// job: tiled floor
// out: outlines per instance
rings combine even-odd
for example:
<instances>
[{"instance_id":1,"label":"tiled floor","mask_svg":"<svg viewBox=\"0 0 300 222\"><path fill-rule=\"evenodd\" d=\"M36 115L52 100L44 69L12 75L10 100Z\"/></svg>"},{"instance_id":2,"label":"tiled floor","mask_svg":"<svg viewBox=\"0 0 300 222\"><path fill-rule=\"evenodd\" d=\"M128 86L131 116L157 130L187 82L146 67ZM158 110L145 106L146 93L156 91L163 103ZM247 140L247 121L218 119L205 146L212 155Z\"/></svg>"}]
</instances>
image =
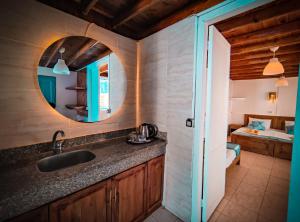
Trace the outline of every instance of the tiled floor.
<instances>
[{"instance_id":1,"label":"tiled floor","mask_svg":"<svg viewBox=\"0 0 300 222\"><path fill-rule=\"evenodd\" d=\"M236 222L270 222L268 221L281 222L286 221L288 197L290 166L290 161L279 159L250 152L242 151L241 156L241 166L237 165L232 171L228 172L226 176L226 187L225 196L208 222Z\"/></svg>"},{"instance_id":2,"label":"tiled floor","mask_svg":"<svg viewBox=\"0 0 300 222\"><path fill-rule=\"evenodd\" d=\"M161 207L158 209L149 216L144 222L182 222L181 220L164 208L162 207Z\"/></svg>"}]
</instances>

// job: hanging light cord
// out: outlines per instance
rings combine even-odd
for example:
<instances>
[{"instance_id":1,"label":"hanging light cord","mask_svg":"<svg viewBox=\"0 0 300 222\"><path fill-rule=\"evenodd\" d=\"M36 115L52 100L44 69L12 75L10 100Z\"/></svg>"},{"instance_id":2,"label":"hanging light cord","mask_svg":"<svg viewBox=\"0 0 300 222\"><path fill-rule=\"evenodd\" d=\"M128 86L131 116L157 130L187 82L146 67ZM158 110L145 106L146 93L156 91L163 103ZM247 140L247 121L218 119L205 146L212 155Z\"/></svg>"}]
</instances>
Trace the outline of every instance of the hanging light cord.
<instances>
[{"instance_id":1,"label":"hanging light cord","mask_svg":"<svg viewBox=\"0 0 300 222\"><path fill-rule=\"evenodd\" d=\"M85 31L84 36L87 37L87 34L91 26L95 24L93 23L89 23L87 26L86 30Z\"/></svg>"}]
</instances>

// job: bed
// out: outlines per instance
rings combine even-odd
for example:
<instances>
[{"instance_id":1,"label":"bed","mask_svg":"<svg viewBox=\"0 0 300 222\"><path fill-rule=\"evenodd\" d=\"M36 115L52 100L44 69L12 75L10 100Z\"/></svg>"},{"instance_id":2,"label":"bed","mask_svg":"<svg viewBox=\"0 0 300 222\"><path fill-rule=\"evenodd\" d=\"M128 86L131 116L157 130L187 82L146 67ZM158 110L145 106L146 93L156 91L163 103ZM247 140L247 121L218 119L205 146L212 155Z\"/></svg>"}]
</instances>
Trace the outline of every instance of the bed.
<instances>
[{"instance_id":1,"label":"bed","mask_svg":"<svg viewBox=\"0 0 300 222\"><path fill-rule=\"evenodd\" d=\"M249 117L253 118L264 119L271 119L271 128L265 131L261 131L257 134L250 133L246 130L249 128L243 127L238 129L231 133L231 138L232 142L240 145L242 150L244 150L261 154L272 156L283 159L291 159L292 154L293 136L284 132L285 125L285 121L294 121L295 119L294 117L274 116L245 114L244 119L244 126L248 126Z\"/></svg>"},{"instance_id":2,"label":"bed","mask_svg":"<svg viewBox=\"0 0 300 222\"><path fill-rule=\"evenodd\" d=\"M232 143L227 143L226 156L226 167L227 171L234 167L235 165L239 165L240 163L240 145Z\"/></svg>"}]
</instances>

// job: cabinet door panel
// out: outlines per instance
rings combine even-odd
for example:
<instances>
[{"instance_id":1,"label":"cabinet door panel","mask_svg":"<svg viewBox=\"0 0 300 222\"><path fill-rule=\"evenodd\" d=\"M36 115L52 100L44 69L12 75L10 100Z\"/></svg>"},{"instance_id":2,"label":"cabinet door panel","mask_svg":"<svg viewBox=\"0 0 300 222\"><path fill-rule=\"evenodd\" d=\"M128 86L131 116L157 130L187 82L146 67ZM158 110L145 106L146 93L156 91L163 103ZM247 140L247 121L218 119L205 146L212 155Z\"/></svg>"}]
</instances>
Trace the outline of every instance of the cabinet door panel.
<instances>
[{"instance_id":1,"label":"cabinet door panel","mask_svg":"<svg viewBox=\"0 0 300 222\"><path fill-rule=\"evenodd\" d=\"M147 212L149 213L153 212L156 209L161 205L163 190L163 184L164 160L164 156L161 156L156 158L149 161L148 164L147 171L148 175L147 186L148 191L147 194L148 199L147 200Z\"/></svg>"},{"instance_id":2,"label":"cabinet door panel","mask_svg":"<svg viewBox=\"0 0 300 222\"><path fill-rule=\"evenodd\" d=\"M113 178L114 203L113 204L113 221L122 222L127 222L140 221L145 215L146 186L146 163L139 166L131 169L120 174Z\"/></svg>"},{"instance_id":3,"label":"cabinet door panel","mask_svg":"<svg viewBox=\"0 0 300 222\"><path fill-rule=\"evenodd\" d=\"M53 222L111 222L110 199L110 194L111 184L110 179L109 181L105 181L84 190L78 192L55 202L50 205L50 221Z\"/></svg>"}]
</instances>

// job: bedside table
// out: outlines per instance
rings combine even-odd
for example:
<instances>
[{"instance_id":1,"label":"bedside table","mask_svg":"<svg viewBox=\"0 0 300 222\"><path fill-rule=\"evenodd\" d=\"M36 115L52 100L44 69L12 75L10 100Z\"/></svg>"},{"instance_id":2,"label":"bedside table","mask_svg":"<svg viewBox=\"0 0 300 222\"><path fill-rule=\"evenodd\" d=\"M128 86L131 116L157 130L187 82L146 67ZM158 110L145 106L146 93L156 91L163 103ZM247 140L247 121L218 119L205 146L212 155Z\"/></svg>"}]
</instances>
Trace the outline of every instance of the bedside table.
<instances>
[{"instance_id":1,"label":"bedside table","mask_svg":"<svg viewBox=\"0 0 300 222\"><path fill-rule=\"evenodd\" d=\"M228 135L229 135L234 131L244 126L241 124L229 124L228 129Z\"/></svg>"}]
</instances>

